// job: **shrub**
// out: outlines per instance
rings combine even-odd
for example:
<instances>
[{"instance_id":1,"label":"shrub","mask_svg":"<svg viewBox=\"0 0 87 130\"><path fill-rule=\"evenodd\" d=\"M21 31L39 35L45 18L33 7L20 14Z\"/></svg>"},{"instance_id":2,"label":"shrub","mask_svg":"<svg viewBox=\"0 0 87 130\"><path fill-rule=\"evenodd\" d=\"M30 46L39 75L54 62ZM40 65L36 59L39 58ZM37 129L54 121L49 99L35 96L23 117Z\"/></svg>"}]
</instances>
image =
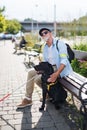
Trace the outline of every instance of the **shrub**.
<instances>
[{"instance_id":1,"label":"shrub","mask_svg":"<svg viewBox=\"0 0 87 130\"><path fill-rule=\"evenodd\" d=\"M72 67L75 72L80 74L85 77L87 77L87 61L81 61L80 59L80 61L76 59L74 59L71 64Z\"/></svg>"},{"instance_id":2,"label":"shrub","mask_svg":"<svg viewBox=\"0 0 87 130\"><path fill-rule=\"evenodd\" d=\"M73 50L74 49L76 50L87 51L87 44L85 42L84 44L82 43L78 44L74 44L73 46Z\"/></svg>"}]
</instances>

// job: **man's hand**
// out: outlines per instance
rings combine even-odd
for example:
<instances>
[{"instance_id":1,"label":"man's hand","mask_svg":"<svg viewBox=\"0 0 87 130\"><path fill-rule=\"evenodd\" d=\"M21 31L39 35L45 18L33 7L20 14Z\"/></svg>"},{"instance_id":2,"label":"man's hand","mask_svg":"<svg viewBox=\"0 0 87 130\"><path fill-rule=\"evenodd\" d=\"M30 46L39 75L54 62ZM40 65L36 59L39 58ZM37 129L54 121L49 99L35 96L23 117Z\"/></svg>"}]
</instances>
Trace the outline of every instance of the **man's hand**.
<instances>
[{"instance_id":1,"label":"man's hand","mask_svg":"<svg viewBox=\"0 0 87 130\"><path fill-rule=\"evenodd\" d=\"M50 79L49 77L47 81L50 82L55 82L56 81L58 77L58 73L57 72L53 73L51 76L50 74Z\"/></svg>"},{"instance_id":2,"label":"man's hand","mask_svg":"<svg viewBox=\"0 0 87 130\"><path fill-rule=\"evenodd\" d=\"M63 70L65 67L65 65L63 64L61 64L57 71L51 75L50 74L50 79L49 77L47 81L50 82L55 82L60 75L60 74Z\"/></svg>"}]
</instances>

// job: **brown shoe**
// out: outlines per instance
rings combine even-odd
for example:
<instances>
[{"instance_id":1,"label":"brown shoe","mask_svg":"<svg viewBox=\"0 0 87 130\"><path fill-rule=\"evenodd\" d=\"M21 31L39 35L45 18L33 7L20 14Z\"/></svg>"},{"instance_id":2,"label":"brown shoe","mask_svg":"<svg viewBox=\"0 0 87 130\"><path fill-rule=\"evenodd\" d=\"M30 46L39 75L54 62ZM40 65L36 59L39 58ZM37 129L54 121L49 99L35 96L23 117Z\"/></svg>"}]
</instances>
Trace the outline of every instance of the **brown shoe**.
<instances>
[{"instance_id":1,"label":"brown shoe","mask_svg":"<svg viewBox=\"0 0 87 130\"><path fill-rule=\"evenodd\" d=\"M23 99L22 103L18 105L17 104L17 108L22 108L32 105L32 101L31 100L27 100L26 98L24 99Z\"/></svg>"}]
</instances>

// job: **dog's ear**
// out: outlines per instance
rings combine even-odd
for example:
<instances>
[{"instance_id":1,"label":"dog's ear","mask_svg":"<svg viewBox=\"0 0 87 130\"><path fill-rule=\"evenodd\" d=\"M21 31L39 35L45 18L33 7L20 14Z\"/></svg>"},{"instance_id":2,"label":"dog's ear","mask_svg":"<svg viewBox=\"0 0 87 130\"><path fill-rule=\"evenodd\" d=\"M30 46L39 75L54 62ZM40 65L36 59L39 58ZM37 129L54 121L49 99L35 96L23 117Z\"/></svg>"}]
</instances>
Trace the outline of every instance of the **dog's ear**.
<instances>
[{"instance_id":1,"label":"dog's ear","mask_svg":"<svg viewBox=\"0 0 87 130\"><path fill-rule=\"evenodd\" d=\"M33 67L35 68L34 69L37 71L38 71L38 69L37 65Z\"/></svg>"}]
</instances>

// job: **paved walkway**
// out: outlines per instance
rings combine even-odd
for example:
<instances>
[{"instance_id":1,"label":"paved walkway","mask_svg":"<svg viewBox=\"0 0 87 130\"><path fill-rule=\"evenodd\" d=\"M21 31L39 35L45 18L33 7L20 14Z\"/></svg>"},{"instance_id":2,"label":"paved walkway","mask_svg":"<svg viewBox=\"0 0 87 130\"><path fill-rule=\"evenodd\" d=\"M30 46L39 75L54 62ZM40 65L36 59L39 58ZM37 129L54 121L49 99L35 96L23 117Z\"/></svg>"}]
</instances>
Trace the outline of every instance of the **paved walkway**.
<instances>
[{"instance_id":1,"label":"paved walkway","mask_svg":"<svg viewBox=\"0 0 87 130\"><path fill-rule=\"evenodd\" d=\"M18 109L17 110L16 105L20 103L24 96L25 92L25 88L26 84L25 83L27 79L27 69L24 64L24 55L19 55L13 54L14 50L13 48L13 44L9 41L3 42L5 41L0 41L0 98L1 100L3 96L8 94L9 92L11 95L3 101L0 101L0 130L41 130L73 130L67 124L65 119L62 115L61 111L55 110L54 105L49 102L47 102L47 104L46 108L44 112L39 112L39 107L41 106L41 102L39 100L41 96L41 92L40 88L36 87L35 87L33 95L33 104L31 107L27 107L24 109ZM19 88L19 89L16 88L20 87Z\"/></svg>"}]
</instances>

